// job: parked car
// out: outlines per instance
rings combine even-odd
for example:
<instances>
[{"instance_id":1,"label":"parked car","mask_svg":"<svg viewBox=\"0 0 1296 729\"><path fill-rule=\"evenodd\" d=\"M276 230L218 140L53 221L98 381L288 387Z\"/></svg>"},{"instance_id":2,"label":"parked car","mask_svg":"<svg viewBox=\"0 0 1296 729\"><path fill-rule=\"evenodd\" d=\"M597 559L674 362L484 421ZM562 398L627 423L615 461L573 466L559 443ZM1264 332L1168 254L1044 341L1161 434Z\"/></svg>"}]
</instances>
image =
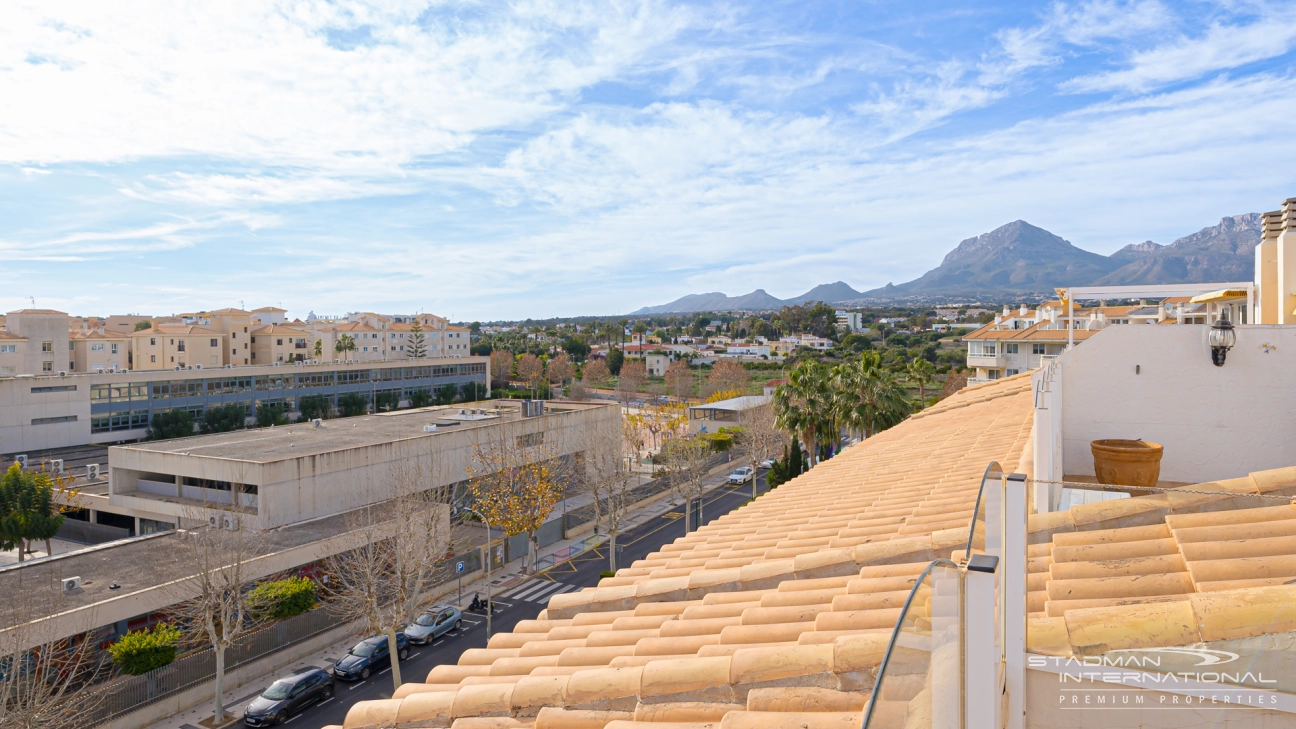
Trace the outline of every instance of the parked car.
<instances>
[{"instance_id":1,"label":"parked car","mask_svg":"<svg viewBox=\"0 0 1296 729\"><path fill-rule=\"evenodd\" d=\"M367 680L372 673L382 670L384 662L389 662L387 635L379 635L364 640L357 644L336 662L333 669L333 677L344 680ZM397 632L397 655L399 660L406 660L409 652L409 640L403 632Z\"/></svg>"},{"instance_id":2,"label":"parked car","mask_svg":"<svg viewBox=\"0 0 1296 729\"><path fill-rule=\"evenodd\" d=\"M754 470L750 467L745 466L737 469L730 473L727 479L727 484L742 484L752 480L754 476Z\"/></svg>"},{"instance_id":3,"label":"parked car","mask_svg":"<svg viewBox=\"0 0 1296 729\"><path fill-rule=\"evenodd\" d=\"M461 619L461 612L458 608L448 605L436 605L429 608L404 630L411 644L426 644L458 627Z\"/></svg>"},{"instance_id":4,"label":"parked car","mask_svg":"<svg viewBox=\"0 0 1296 729\"><path fill-rule=\"evenodd\" d=\"M759 463L759 467L764 469L768 469L772 468L776 459L768 458Z\"/></svg>"},{"instance_id":5,"label":"parked car","mask_svg":"<svg viewBox=\"0 0 1296 729\"><path fill-rule=\"evenodd\" d=\"M244 713L244 724L254 727L266 727L284 724L294 715L313 703L326 701L334 695L335 688L333 679L322 669L312 667L297 672L276 681L248 705Z\"/></svg>"}]
</instances>

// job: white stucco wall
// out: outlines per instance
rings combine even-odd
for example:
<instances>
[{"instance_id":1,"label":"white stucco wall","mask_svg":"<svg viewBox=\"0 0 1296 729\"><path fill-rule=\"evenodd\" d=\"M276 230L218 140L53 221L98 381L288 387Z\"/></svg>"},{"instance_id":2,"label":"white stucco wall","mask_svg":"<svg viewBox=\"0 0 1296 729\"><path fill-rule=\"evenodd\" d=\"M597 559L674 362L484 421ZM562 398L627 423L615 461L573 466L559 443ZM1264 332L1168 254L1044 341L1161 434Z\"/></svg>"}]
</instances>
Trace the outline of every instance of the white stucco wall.
<instances>
[{"instance_id":1,"label":"white stucco wall","mask_svg":"<svg viewBox=\"0 0 1296 729\"><path fill-rule=\"evenodd\" d=\"M1067 475L1094 475L1090 441L1103 438L1141 438L1165 445L1160 479L1196 483L1296 464L1296 326L1237 326L1237 342L1222 368L1211 363L1207 341L1208 327L1201 325L1112 326L1061 356L1063 469Z\"/></svg>"}]
</instances>

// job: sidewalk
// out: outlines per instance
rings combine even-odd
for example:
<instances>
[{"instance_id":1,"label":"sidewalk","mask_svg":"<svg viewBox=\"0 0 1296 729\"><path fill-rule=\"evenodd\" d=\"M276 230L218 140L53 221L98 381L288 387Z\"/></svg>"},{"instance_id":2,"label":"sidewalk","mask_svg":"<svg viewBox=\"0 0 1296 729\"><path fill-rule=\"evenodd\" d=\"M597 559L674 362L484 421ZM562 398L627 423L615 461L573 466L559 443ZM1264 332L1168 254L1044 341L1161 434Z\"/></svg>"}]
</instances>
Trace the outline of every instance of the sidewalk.
<instances>
[{"instance_id":1,"label":"sidewalk","mask_svg":"<svg viewBox=\"0 0 1296 729\"><path fill-rule=\"evenodd\" d=\"M226 713L239 717L248 703L266 689L276 679L301 668L330 666L358 641L358 635L337 642L302 658L271 673L233 688L225 693ZM622 529L628 530L683 506L683 502L674 498L668 490L658 499L631 513ZM150 725L147 729L198 729L198 720L211 716L212 706L209 699L198 706ZM457 583L452 581L437 588L437 594L445 597L440 602L454 605L462 609L470 602L475 592L484 599L488 580L483 577L471 583L465 583L462 590L463 600L459 600ZM510 562L491 574L489 581L493 595L498 595L524 580L523 568L526 560L525 556ZM716 488L723 487L725 478L735 464L723 463L709 471L705 479L708 493ZM542 559L567 550L574 544L583 543L584 537L561 540L542 550L538 557ZM422 680L423 676L403 676L406 682ZM340 685L343 692L347 689L346 685ZM566 558L578 556L579 552Z\"/></svg>"}]
</instances>

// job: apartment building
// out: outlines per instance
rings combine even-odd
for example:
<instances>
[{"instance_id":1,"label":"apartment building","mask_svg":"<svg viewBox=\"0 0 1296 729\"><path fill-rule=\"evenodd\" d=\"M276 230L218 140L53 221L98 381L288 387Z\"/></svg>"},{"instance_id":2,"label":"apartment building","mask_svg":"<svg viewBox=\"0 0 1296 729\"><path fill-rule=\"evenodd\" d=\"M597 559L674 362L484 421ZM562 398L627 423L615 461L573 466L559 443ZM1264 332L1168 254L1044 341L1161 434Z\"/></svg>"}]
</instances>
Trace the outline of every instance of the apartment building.
<instances>
[{"instance_id":1,"label":"apartment building","mask_svg":"<svg viewBox=\"0 0 1296 729\"><path fill-rule=\"evenodd\" d=\"M318 321L306 323L307 330L316 338L320 343L321 358L371 362L411 358L413 327L416 321L422 331L424 351L427 358L469 356L471 347L470 331L466 328L454 326L442 317L426 313L410 317L395 317L366 312L350 315L348 322ZM354 345L354 349L342 353L337 347L345 334Z\"/></svg>"},{"instance_id":2,"label":"apartment building","mask_svg":"<svg viewBox=\"0 0 1296 729\"><path fill-rule=\"evenodd\" d=\"M140 371L194 368L218 368L228 363L227 356L226 335L214 329L194 324L164 324L131 333L132 364L129 369Z\"/></svg>"},{"instance_id":3,"label":"apartment building","mask_svg":"<svg viewBox=\"0 0 1296 729\"><path fill-rule=\"evenodd\" d=\"M304 328L282 324L273 324L258 327L254 325L250 333L251 356L250 361L253 365L278 364L321 359L323 354L316 356L313 346L314 340Z\"/></svg>"},{"instance_id":4,"label":"apartment building","mask_svg":"<svg viewBox=\"0 0 1296 729\"><path fill-rule=\"evenodd\" d=\"M852 332L859 332L865 329L863 322L863 315L859 312L852 312L838 309L835 313L837 326L847 328Z\"/></svg>"},{"instance_id":5,"label":"apartment building","mask_svg":"<svg viewBox=\"0 0 1296 729\"><path fill-rule=\"evenodd\" d=\"M63 312L45 309L25 309L7 313L5 320L8 336L0 346L0 355L10 355L8 362L0 361L0 367L14 367L12 373L0 368L0 374L51 374L67 370L70 361L68 355L70 351L68 323L68 315Z\"/></svg>"},{"instance_id":6,"label":"apartment building","mask_svg":"<svg viewBox=\"0 0 1296 729\"><path fill-rule=\"evenodd\" d=\"M130 334L107 331L106 327L98 329L78 330L69 333L69 345L70 351L67 371L79 373L113 370L122 370L131 368L132 340Z\"/></svg>"}]
</instances>

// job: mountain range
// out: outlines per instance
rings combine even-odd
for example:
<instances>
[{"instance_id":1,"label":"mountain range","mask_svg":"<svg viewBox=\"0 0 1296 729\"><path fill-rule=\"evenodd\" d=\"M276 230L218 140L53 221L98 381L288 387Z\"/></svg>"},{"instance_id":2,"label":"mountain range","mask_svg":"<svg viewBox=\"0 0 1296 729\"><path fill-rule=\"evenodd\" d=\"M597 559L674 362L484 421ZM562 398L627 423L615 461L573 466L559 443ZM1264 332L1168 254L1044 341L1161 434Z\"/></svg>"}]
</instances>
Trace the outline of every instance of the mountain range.
<instances>
[{"instance_id":1,"label":"mountain range","mask_svg":"<svg viewBox=\"0 0 1296 729\"><path fill-rule=\"evenodd\" d=\"M1163 246L1152 241L1130 244L1108 256L1087 251L1052 233L1019 219L982 235L963 240L945 256L940 265L912 281L861 292L841 281L820 285L791 299L779 299L760 289L734 298L718 292L689 295L667 304L642 308L631 314L638 315L740 310L749 311L774 310L783 306L818 301L834 304L868 303L949 297L1000 297L1010 295L1050 294L1056 286L1121 285L1251 281L1254 268L1254 247L1261 239L1261 215L1251 213L1223 218L1220 222Z\"/></svg>"}]
</instances>

